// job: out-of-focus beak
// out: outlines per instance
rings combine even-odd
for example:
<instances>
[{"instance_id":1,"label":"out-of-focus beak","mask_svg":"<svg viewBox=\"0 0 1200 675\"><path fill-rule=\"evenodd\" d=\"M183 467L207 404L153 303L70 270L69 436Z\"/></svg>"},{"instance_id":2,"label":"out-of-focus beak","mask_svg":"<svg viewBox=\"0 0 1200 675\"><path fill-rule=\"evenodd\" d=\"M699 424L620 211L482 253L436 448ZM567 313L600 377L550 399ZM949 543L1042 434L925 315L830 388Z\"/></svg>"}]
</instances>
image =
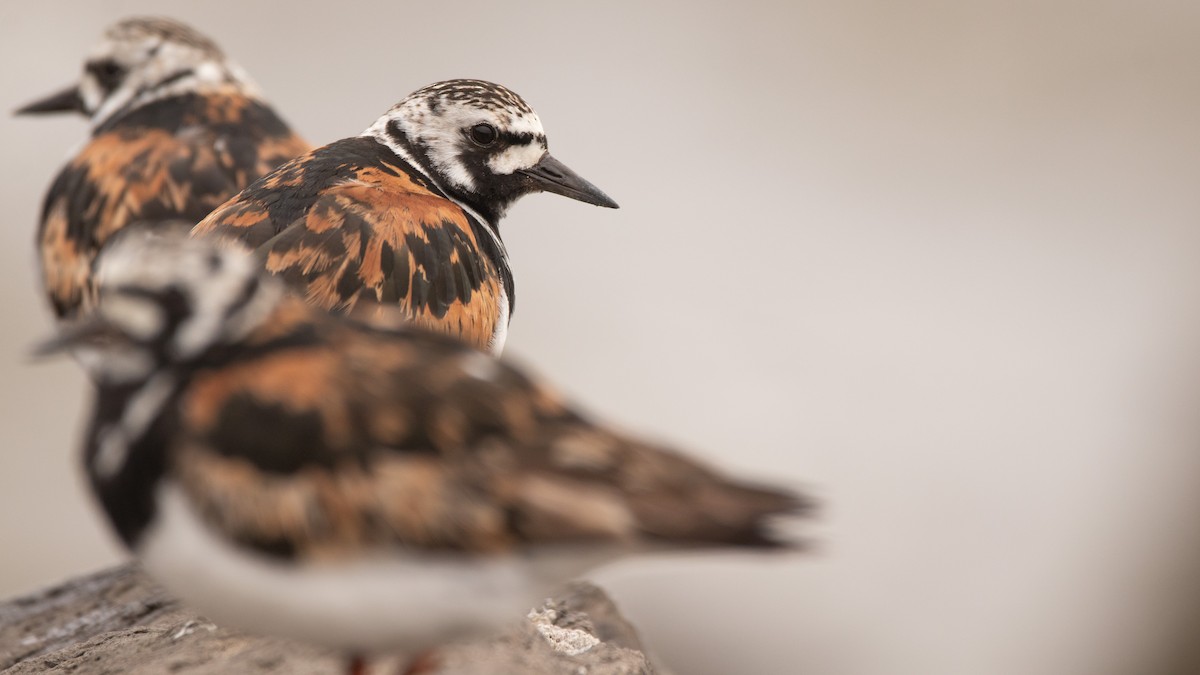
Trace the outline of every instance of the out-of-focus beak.
<instances>
[{"instance_id":1,"label":"out-of-focus beak","mask_svg":"<svg viewBox=\"0 0 1200 675\"><path fill-rule=\"evenodd\" d=\"M546 152L538 163L531 168L518 170L524 175L530 178L538 189L568 197L580 201L608 208L618 208L618 204L596 187Z\"/></svg>"},{"instance_id":2,"label":"out-of-focus beak","mask_svg":"<svg viewBox=\"0 0 1200 675\"><path fill-rule=\"evenodd\" d=\"M48 357L87 343L99 343L114 338L115 332L111 326L93 312L86 317L60 326L56 334L36 343L31 352L32 357Z\"/></svg>"},{"instance_id":3,"label":"out-of-focus beak","mask_svg":"<svg viewBox=\"0 0 1200 675\"><path fill-rule=\"evenodd\" d=\"M15 115L28 115L67 112L75 112L87 114L77 86L73 86L39 100L33 102L15 111Z\"/></svg>"}]
</instances>

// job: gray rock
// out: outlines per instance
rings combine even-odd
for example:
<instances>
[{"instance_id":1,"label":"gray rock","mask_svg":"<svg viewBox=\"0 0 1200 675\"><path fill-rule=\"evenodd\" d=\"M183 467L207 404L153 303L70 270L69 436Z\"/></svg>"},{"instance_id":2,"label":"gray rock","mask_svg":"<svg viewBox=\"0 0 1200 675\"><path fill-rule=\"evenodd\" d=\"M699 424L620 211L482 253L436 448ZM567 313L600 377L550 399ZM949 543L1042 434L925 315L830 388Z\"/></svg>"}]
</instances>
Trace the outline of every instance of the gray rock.
<instances>
[{"instance_id":1,"label":"gray rock","mask_svg":"<svg viewBox=\"0 0 1200 675\"><path fill-rule=\"evenodd\" d=\"M181 606L132 564L68 581L58 586L0 604L0 669L4 674L59 673L111 675L199 675L239 673L286 673L298 675L342 673L346 664L343 655L310 645L235 632L215 625ZM535 675L653 675L657 672L646 657L636 632L599 587L579 581L528 614L524 621L515 616L513 629L487 640L448 645L439 649L440 666L434 673L462 675L494 675L516 673ZM397 673L407 654L371 660L370 673Z\"/></svg>"}]
</instances>

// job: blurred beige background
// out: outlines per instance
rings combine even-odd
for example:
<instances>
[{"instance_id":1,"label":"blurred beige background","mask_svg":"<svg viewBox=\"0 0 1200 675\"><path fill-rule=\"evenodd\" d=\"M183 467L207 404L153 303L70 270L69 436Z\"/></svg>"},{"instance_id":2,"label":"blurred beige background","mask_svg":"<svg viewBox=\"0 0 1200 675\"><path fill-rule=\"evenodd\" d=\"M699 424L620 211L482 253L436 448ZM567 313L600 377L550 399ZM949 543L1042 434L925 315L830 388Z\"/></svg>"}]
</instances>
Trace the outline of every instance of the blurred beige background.
<instances>
[{"instance_id":1,"label":"blurred beige background","mask_svg":"<svg viewBox=\"0 0 1200 675\"><path fill-rule=\"evenodd\" d=\"M600 413L744 472L808 486L827 502L815 556L779 561L740 558L630 562L597 574L665 661L681 673L1048 675L1165 672L1200 595L1200 172L1200 2L822 0L817 2L422 3L46 2L0 4L0 110L6 111L69 82L106 24L133 13L164 13L196 24L244 65L297 130L318 143L357 133L410 90L445 77L485 77L511 86L535 106L547 128L555 154L622 203L615 213L548 196L529 197L503 222L520 294L508 348ZM32 365L24 354L51 325L34 285L31 244L41 194L86 129L82 120L2 119L0 288L5 318L0 336L0 595L16 594L121 558L82 492L76 461L85 383L72 363Z\"/></svg>"}]
</instances>

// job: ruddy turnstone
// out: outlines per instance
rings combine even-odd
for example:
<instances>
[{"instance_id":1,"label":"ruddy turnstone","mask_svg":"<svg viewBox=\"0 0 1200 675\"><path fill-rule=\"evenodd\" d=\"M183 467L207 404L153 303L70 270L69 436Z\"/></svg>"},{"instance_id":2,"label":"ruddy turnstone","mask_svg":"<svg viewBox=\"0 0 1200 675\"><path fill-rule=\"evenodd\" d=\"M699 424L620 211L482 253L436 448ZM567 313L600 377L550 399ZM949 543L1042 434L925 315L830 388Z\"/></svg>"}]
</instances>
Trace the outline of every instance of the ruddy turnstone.
<instances>
[{"instance_id":1,"label":"ruddy turnstone","mask_svg":"<svg viewBox=\"0 0 1200 675\"><path fill-rule=\"evenodd\" d=\"M117 233L134 224L163 227L169 223L189 227L260 176L309 148L271 109L247 75L210 40L190 27L163 18L133 18L112 25L86 61L82 78L76 85L17 110L20 115L78 111L91 119L92 137L56 177L44 202L37 240L42 280L56 316L71 317L90 302L92 263L98 251Z\"/></svg>"},{"instance_id":2,"label":"ruddy turnstone","mask_svg":"<svg viewBox=\"0 0 1200 675\"><path fill-rule=\"evenodd\" d=\"M786 549L793 544L774 527L775 518L802 514L810 502L785 488L741 482L680 454L599 425L529 373L450 338L400 321L392 329L325 312L306 303L244 250L180 236L130 234L106 249L98 260L98 305L43 346L42 353L69 348L92 372L98 393L82 460L92 489L120 539L164 586L214 621L330 645L360 654L375 650L418 649L507 622L558 585L603 563L640 553L698 549Z\"/></svg>"},{"instance_id":3,"label":"ruddy turnstone","mask_svg":"<svg viewBox=\"0 0 1200 675\"><path fill-rule=\"evenodd\" d=\"M428 328L455 336L480 349L501 352L515 300L512 274L498 223L511 204L526 194L546 191L600 206L616 208L615 202L548 153L546 136L538 116L517 94L497 84L476 80L450 80L423 87L393 107L359 136L336 141L281 166L214 211L195 228L194 233L237 239L262 254L267 270L284 278L312 303L328 310L349 311L365 298L368 306L398 305L411 321Z\"/></svg>"}]
</instances>

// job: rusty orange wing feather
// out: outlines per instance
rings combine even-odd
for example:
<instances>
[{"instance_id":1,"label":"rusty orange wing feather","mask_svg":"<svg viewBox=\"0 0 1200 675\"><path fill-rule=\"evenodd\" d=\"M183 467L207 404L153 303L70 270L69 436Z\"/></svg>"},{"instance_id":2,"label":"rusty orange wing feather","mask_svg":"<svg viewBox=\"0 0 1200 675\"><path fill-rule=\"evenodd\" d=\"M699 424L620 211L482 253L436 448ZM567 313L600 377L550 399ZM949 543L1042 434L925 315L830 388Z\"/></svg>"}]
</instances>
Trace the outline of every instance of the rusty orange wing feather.
<instances>
[{"instance_id":1,"label":"rusty orange wing feather","mask_svg":"<svg viewBox=\"0 0 1200 675\"><path fill-rule=\"evenodd\" d=\"M462 550L493 553L544 543L575 541L624 546L635 540L658 540L678 546L725 544L772 547L784 545L762 529L768 516L804 509L808 502L794 494L735 482L688 458L598 426L570 408L554 392L516 369L440 336L414 331L386 331L327 317L311 322L300 308L285 306L264 335L252 336L247 346L254 355L235 366L214 370L195 379L181 403L182 425L190 431L176 452L175 476L206 519L244 545L272 554L316 558L354 555L366 548L400 546L421 550Z\"/></svg>"},{"instance_id":2,"label":"rusty orange wing feather","mask_svg":"<svg viewBox=\"0 0 1200 675\"><path fill-rule=\"evenodd\" d=\"M295 174L303 174L305 163L301 160L266 178L257 187L218 209L195 228L194 234L232 237L259 251L269 272L281 276L312 304L328 310L368 315L391 311L385 306L398 306L403 316L417 325L456 337L480 349L487 349L502 317L502 283L496 267L482 251L476 232L459 206L429 191L402 171L367 167L311 196L308 207L295 214L273 203L299 184ZM292 219L280 223L280 212Z\"/></svg>"},{"instance_id":3,"label":"rusty orange wing feather","mask_svg":"<svg viewBox=\"0 0 1200 675\"><path fill-rule=\"evenodd\" d=\"M118 232L131 225L157 226L167 223L184 227L192 225L252 181L308 147L306 143L288 132L256 137L198 124L183 132L149 126L123 126L98 133L58 175L46 197L37 238L43 282L57 316L70 316L89 303L91 266L97 252ZM222 108L210 100L209 107Z\"/></svg>"}]
</instances>

